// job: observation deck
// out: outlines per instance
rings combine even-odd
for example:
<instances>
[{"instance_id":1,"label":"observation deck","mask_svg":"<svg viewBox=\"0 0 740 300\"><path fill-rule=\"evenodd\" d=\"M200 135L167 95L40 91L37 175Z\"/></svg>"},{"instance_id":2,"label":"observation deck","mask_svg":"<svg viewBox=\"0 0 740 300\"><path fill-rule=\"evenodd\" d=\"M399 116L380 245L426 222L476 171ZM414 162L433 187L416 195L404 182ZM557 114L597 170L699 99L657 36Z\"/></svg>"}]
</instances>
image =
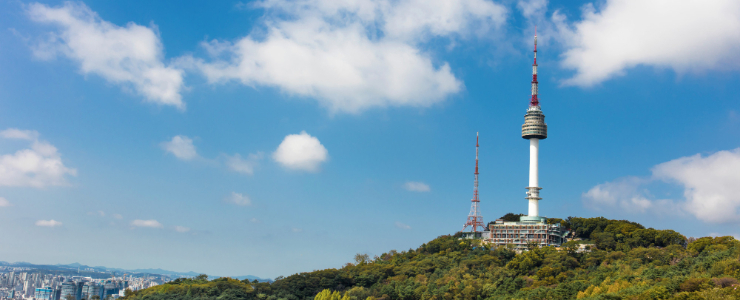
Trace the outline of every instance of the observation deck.
<instances>
[{"instance_id":1,"label":"observation deck","mask_svg":"<svg viewBox=\"0 0 740 300\"><path fill-rule=\"evenodd\" d=\"M539 106L530 106L527 111L525 115L525 122L522 126L522 138L526 139L530 139L535 138L542 140L547 138L547 126L544 121L545 115L541 110Z\"/></svg>"}]
</instances>

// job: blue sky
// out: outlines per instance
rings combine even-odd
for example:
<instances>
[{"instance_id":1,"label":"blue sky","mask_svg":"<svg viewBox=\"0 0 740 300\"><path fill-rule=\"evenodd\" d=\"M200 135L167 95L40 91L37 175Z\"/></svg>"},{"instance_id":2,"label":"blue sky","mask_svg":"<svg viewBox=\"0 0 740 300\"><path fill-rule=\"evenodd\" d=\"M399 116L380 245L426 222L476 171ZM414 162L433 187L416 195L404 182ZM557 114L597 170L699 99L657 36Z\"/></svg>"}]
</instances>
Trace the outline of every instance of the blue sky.
<instances>
[{"instance_id":1,"label":"blue sky","mask_svg":"<svg viewBox=\"0 0 740 300\"><path fill-rule=\"evenodd\" d=\"M374 254L417 247L437 236L461 230L469 211L473 180L475 133L480 132L480 197L483 218L488 222L509 212L527 212L528 142L519 136L529 97L534 26L538 25L540 97L550 136L540 144L541 214L549 217L596 216L634 220L652 228L675 229L687 236L740 235L740 106L737 85L740 80L740 4L734 1L667 3L663 1L381 1L274 0L253 2L221 1L203 5L170 1L0 2L0 189L0 260L40 263L78 263L126 268L158 268L231 276L251 274L267 278L343 265L357 253Z\"/></svg>"}]
</instances>

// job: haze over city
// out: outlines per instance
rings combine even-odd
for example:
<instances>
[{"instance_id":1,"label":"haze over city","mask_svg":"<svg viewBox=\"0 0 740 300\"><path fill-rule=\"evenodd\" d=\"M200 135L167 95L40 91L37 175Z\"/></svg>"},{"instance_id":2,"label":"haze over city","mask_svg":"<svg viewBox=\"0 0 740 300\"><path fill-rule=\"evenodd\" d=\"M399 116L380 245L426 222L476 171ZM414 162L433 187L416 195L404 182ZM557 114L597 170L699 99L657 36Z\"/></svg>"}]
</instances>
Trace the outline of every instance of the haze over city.
<instances>
[{"instance_id":1,"label":"haze over city","mask_svg":"<svg viewBox=\"0 0 740 300\"><path fill-rule=\"evenodd\" d=\"M740 1L502 1L267 0L250 2L218 1L197 4L183 1L4 1L0 2L0 177L0 261L51 264L70 263L128 269L155 268L220 276L253 275L266 278L341 266L360 253L376 256L393 249L406 250L463 228L473 192L476 134L480 135L479 172L480 213L486 223L509 213L527 213L526 189L529 169L529 142L522 139L522 122L531 96L533 36L537 25L539 103L547 116L548 138L539 145L540 216L559 218L574 216L631 220L656 229L673 229L687 236L740 236L740 106L737 85L740 80Z\"/></svg>"}]
</instances>

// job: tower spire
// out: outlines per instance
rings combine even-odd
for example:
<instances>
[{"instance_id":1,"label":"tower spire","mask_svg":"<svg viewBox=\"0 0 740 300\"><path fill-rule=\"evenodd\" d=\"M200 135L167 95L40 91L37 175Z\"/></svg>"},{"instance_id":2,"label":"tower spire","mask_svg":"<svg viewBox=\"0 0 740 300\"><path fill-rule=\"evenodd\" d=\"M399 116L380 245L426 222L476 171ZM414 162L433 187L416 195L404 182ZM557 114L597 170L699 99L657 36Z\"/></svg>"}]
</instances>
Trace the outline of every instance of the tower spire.
<instances>
[{"instance_id":1,"label":"tower spire","mask_svg":"<svg viewBox=\"0 0 740 300\"><path fill-rule=\"evenodd\" d=\"M478 171L479 137L477 132L476 135L476 159L474 177L474 193L473 197L471 201L471 210L464 226L463 231L469 226L471 226L472 232L478 232L478 227L481 227L485 232L485 228L483 224L483 219L480 214L479 207L478 182L478 177L479 173Z\"/></svg>"},{"instance_id":2,"label":"tower spire","mask_svg":"<svg viewBox=\"0 0 740 300\"><path fill-rule=\"evenodd\" d=\"M530 102L530 106L534 107L535 106L539 106L538 93L537 67L537 40L536 27L535 25L534 46L534 53L533 72L532 89L532 94Z\"/></svg>"}]
</instances>

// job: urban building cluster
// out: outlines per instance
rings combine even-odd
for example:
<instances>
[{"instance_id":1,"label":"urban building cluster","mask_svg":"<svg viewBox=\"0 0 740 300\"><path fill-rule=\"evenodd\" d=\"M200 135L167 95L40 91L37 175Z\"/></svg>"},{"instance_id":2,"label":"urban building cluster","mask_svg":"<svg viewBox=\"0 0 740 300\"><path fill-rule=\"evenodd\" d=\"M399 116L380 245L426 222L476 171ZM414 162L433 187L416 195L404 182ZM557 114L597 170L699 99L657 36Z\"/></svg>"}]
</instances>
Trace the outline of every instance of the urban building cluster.
<instances>
[{"instance_id":1,"label":"urban building cluster","mask_svg":"<svg viewBox=\"0 0 740 300\"><path fill-rule=\"evenodd\" d=\"M91 277L49 274L51 271L26 268L0 267L0 300L23 299L52 300L73 300L114 299L123 296L126 289L135 290L143 289L172 280L166 276L148 276L137 277L124 275L120 277L116 277L111 274L112 278L102 279L95 279Z\"/></svg>"},{"instance_id":2,"label":"urban building cluster","mask_svg":"<svg viewBox=\"0 0 740 300\"><path fill-rule=\"evenodd\" d=\"M564 243L569 232L558 223L549 225L546 218L539 215L539 203L542 199L539 194L541 189L538 175L539 141L547 138L547 125L544 120L545 116L541 109L538 96L537 59L537 36L535 32L534 41L534 49L533 78L531 84L531 96L525 116L525 122L522 126L522 138L529 140L530 147L529 182L525 198L528 202L528 215L519 217L519 221L511 222L500 219L493 222L486 227L480 214L478 188L478 138L476 142L476 160L474 186L474 195L472 201L471 210L462 231L465 238L477 238L491 244L503 246L508 245L517 250L524 250L531 245L546 246L560 246ZM464 232L469 226L472 231Z\"/></svg>"}]
</instances>

